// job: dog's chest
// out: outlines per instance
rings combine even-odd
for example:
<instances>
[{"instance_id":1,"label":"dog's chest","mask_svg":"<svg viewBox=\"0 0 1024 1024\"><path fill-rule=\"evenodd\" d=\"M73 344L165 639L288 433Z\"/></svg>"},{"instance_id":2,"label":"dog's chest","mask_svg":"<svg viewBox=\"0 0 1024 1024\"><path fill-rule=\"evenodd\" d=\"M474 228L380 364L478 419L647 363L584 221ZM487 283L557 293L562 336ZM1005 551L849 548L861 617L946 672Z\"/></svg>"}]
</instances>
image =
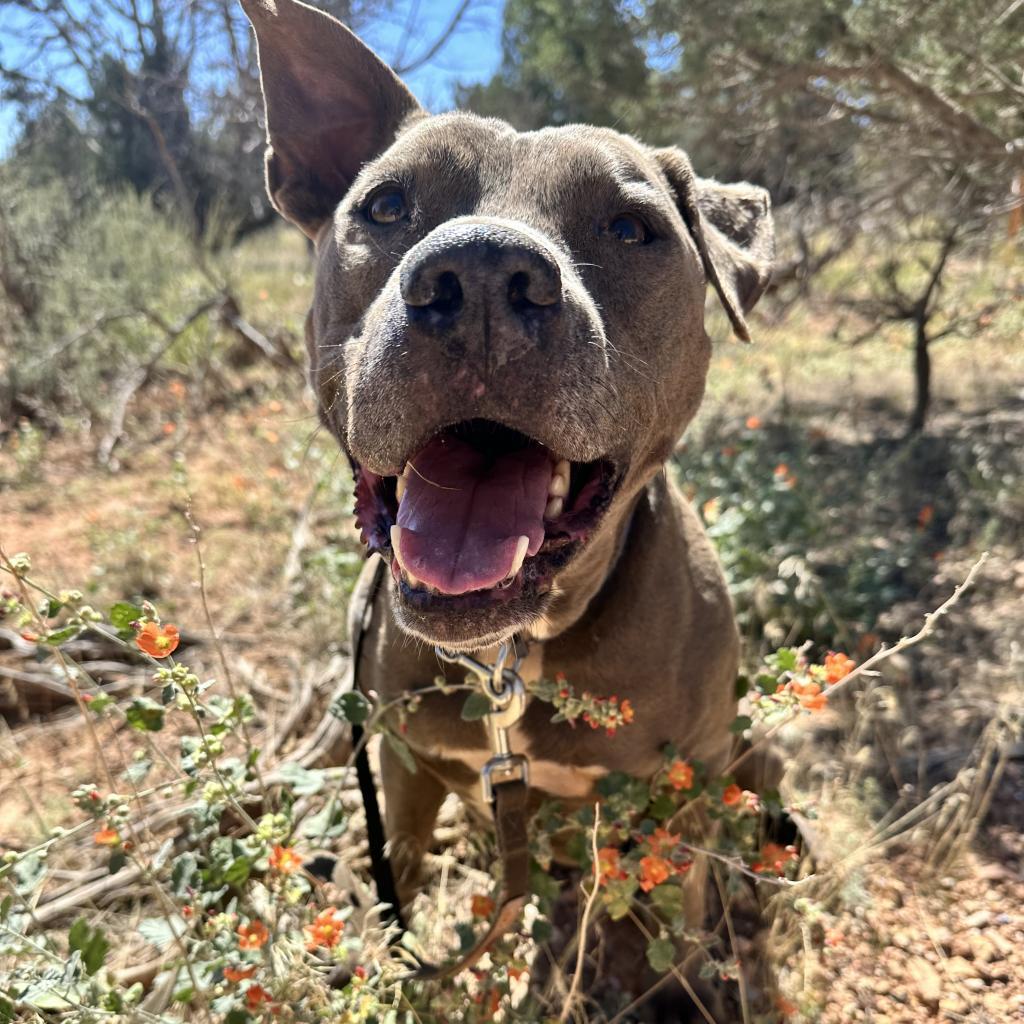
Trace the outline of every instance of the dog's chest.
<instances>
[{"instance_id":1,"label":"dog's chest","mask_svg":"<svg viewBox=\"0 0 1024 1024\"><path fill-rule=\"evenodd\" d=\"M575 764L570 757L554 758L550 755L550 743L537 743L538 737L526 723L535 716L527 715L509 731L509 746L512 753L524 755L529 759L530 786L552 797L577 800L586 798L594 794L596 781L608 773L608 768L598 764ZM477 777L491 754L490 750L482 746L464 746L447 742L428 743L427 754L443 762L455 762ZM527 687L543 677L543 645L535 644L519 667L520 675ZM497 654L497 648L476 652L475 657L486 664L493 664ZM477 784L469 788L476 802L482 802ZM536 698L527 697L527 711ZM547 748L541 753L539 747Z\"/></svg>"}]
</instances>

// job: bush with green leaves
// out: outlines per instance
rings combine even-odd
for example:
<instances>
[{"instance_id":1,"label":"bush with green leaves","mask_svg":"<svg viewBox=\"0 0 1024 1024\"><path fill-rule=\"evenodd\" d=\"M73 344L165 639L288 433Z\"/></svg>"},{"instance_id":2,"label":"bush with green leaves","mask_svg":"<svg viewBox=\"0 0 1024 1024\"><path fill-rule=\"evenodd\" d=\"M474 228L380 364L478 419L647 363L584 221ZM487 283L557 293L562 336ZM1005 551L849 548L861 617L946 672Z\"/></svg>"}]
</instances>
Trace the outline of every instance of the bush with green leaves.
<instances>
[{"instance_id":1,"label":"bush with green leaves","mask_svg":"<svg viewBox=\"0 0 1024 1024\"><path fill-rule=\"evenodd\" d=\"M633 920L647 941L647 962L656 973L673 970L681 941L703 951L705 976L735 981L741 969L721 936L688 923L683 914L685 876L710 858L716 874L788 889L798 866L796 851L764 840L762 811L781 814L778 794L743 791L730 774L714 776L682 751L665 748L663 769L647 780L612 774L599 782L602 804L573 811L546 804L532 827L534 898L525 924L491 951L489 967L465 972L445 987L410 980L411 954L451 955L471 947L494 906L494 879L461 894L461 915L435 918L433 942L422 948L410 934L401 938L372 899L361 861L364 838L350 790L352 762L329 769L267 759L252 738L252 697L236 689L226 660L219 679L195 672L181 651L182 635L147 602L120 601L101 613L77 591L51 592L34 580L28 555L14 555L4 560L3 614L39 652L61 669L93 742L103 778L82 780L70 794L78 819L28 847L6 851L0 863L0 1020L26 1019L172 1021L199 1017L237 1024L256 1020L410 1022L429 1011L469 1022L488 1020L501 1009L510 1022L555 1019L551 991L537 992L522 980L574 946L552 951L550 917L564 895L550 871L555 843L579 861L588 913ZM854 674L853 663L839 654L813 665L802 650L777 651L741 689L749 705L733 726L738 736L823 707L826 690ZM111 928L106 913L71 912L44 925L37 917L40 894L54 886L54 870L85 864L94 883L105 877L131 895L136 923L127 931ZM604 728L611 742L627 742L634 711L629 701L577 689L560 678L537 684L533 692L567 728ZM442 680L384 705L349 691L333 703L329 713L381 737L414 769L402 727L427 692L454 688ZM120 699L97 684L65 648L90 635L149 663L152 684L141 694ZM303 866L326 846L339 850L346 872L325 884ZM475 683L467 677L464 719L484 714ZM113 752L125 755L122 733L139 743L124 767L115 768ZM177 757L172 756L161 732L177 737ZM697 822L718 821L713 834Z\"/></svg>"}]
</instances>

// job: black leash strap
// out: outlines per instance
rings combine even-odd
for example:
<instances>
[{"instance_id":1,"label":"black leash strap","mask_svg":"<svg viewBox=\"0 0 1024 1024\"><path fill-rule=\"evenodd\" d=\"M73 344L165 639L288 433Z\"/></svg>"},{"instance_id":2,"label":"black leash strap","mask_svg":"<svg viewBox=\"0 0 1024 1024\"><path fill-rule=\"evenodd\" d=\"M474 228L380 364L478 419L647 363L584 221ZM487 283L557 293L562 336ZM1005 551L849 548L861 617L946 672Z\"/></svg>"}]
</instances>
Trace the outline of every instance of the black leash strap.
<instances>
[{"instance_id":1,"label":"black leash strap","mask_svg":"<svg viewBox=\"0 0 1024 1024\"><path fill-rule=\"evenodd\" d=\"M385 852L386 838L377 797L375 783L364 739L364 730L361 725L352 724L352 739L357 749L355 765L366 819L367 838L371 862L371 870L377 890L378 901L390 907L384 918L392 920L405 932L406 928L390 861Z\"/></svg>"},{"instance_id":2,"label":"black leash strap","mask_svg":"<svg viewBox=\"0 0 1024 1024\"><path fill-rule=\"evenodd\" d=\"M393 921L404 931L406 930L391 864L385 850L386 838L363 727L358 724L351 724L351 735L356 754L355 762L359 787L364 807L372 875L377 889L378 901L390 908L384 918ZM359 693L358 676L364 639L368 631L375 601L384 577L385 565L383 558L377 555L377 562L359 619L358 629L352 639L352 690Z\"/></svg>"}]
</instances>

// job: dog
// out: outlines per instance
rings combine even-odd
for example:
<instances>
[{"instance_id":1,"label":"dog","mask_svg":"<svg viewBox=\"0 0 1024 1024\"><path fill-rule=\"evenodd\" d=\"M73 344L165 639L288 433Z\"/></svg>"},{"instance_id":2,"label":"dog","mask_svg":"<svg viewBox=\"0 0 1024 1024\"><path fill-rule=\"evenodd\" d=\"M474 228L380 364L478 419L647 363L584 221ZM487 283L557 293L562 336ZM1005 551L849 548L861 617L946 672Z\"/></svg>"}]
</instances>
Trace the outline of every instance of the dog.
<instances>
[{"instance_id":1,"label":"dog","mask_svg":"<svg viewBox=\"0 0 1024 1024\"><path fill-rule=\"evenodd\" d=\"M578 690L630 701L636 718L615 737L553 721L550 706L532 699L510 737L512 749L529 757L531 799L557 798L572 806L595 801L600 777L615 770L650 777L662 767L666 743L715 772L725 769L732 748L739 638L723 574L699 519L666 472L666 463L702 401L712 348L705 326L705 294L713 289L739 339L749 340L745 317L768 284L775 249L769 195L759 187L700 179L679 148L652 148L611 129L577 125L520 133L504 122L462 112L428 115L392 70L340 22L298 0L241 0L256 32L267 125L267 188L274 207L315 243L315 287L305 331L319 415L354 467L357 522L367 547L388 569L384 585L371 590L373 559L360 578L352 605L366 611L357 678L385 702L429 685L440 674L461 683L463 670L439 664L434 645L491 660L496 644L514 635L529 645L522 672L528 679L564 677ZM414 773L388 744L380 748L386 822L403 902L414 896L440 804L452 791L483 812L478 775L490 752L483 724L460 717L464 693L426 695L403 735L417 767ZM689 913L700 915L702 891L695 885Z\"/></svg>"}]
</instances>

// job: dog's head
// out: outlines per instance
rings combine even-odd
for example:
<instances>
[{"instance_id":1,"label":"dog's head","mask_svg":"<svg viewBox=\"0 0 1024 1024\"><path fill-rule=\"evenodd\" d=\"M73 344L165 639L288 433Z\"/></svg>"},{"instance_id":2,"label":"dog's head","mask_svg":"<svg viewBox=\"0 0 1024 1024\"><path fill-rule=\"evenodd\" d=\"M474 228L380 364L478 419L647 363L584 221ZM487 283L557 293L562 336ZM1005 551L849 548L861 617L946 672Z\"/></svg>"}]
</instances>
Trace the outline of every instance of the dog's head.
<instances>
[{"instance_id":1,"label":"dog's head","mask_svg":"<svg viewBox=\"0 0 1024 1024\"><path fill-rule=\"evenodd\" d=\"M766 192L699 179L679 149L652 149L614 131L580 125L520 134L503 122L460 113L428 116L392 71L339 22L296 0L242 0L257 35L268 128L267 182L275 207L317 243L315 298L306 323L312 378L322 418L350 456L356 475L357 516L366 544L389 560L397 585L396 611L404 629L428 641L466 648L484 646L541 617L559 578L601 531L614 530L640 489L662 465L701 401L711 349L703 322L706 283L713 285L738 336L748 337L744 316L766 286L774 241Z\"/></svg>"}]
</instances>

